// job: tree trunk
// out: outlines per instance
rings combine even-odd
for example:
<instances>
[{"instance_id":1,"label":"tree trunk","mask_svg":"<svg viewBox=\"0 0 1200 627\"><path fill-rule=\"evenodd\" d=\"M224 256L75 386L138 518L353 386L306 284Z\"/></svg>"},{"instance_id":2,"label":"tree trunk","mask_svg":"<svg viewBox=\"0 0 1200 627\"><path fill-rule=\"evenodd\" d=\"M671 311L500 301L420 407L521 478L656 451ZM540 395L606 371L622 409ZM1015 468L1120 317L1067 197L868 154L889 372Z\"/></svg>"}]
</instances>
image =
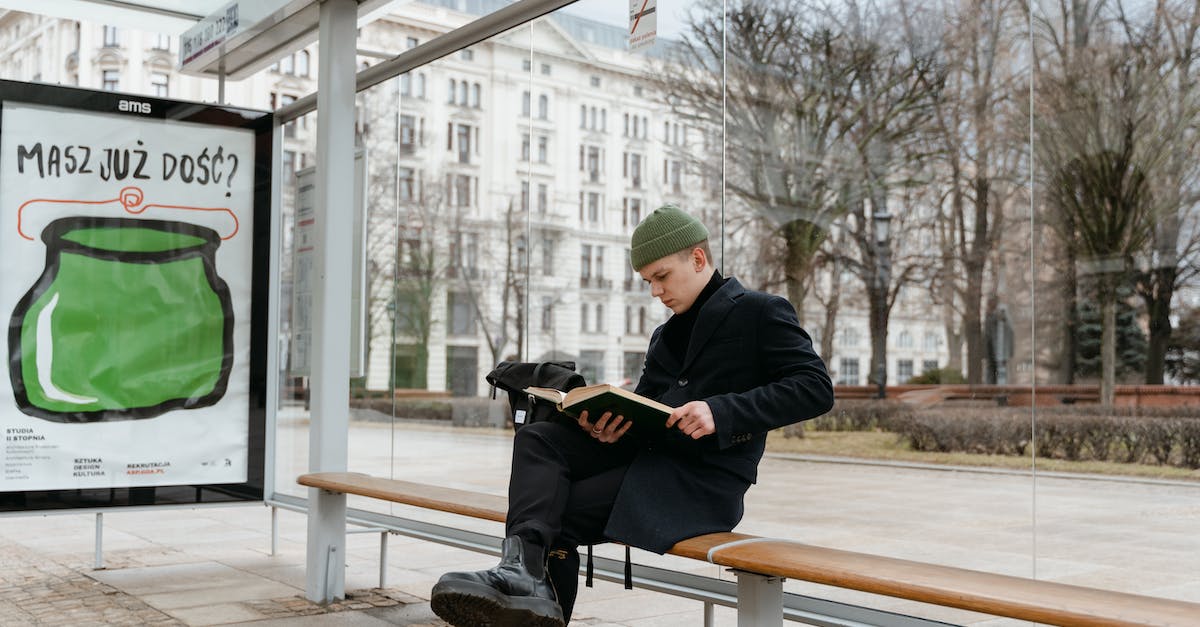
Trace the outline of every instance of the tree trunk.
<instances>
[{"instance_id":1,"label":"tree trunk","mask_svg":"<svg viewBox=\"0 0 1200 627\"><path fill-rule=\"evenodd\" d=\"M1163 384L1166 354L1172 332L1170 316L1170 305L1173 297L1176 267L1165 267L1151 271L1150 278L1152 282L1149 293L1142 293L1147 308L1149 332L1144 380L1146 384Z\"/></svg>"},{"instance_id":2,"label":"tree trunk","mask_svg":"<svg viewBox=\"0 0 1200 627\"><path fill-rule=\"evenodd\" d=\"M1101 348L1102 358L1101 403L1108 408L1113 405L1114 397L1116 350L1116 311L1115 294L1113 290L1105 289L1102 294L1102 344Z\"/></svg>"},{"instance_id":3,"label":"tree trunk","mask_svg":"<svg viewBox=\"0 0 1200 627\"><path fill-rule=\"evenodd\" d=\"M795 310L801 326L805 323L803 304L807 293L807 281L812 268L813 257L824 238L824 232L820 227L803 220L794 220L783 225L783 234L786 246L785 271L785 280L788 298Z\"/></svg>"},{"instance_id":4,"label":"tree trunk","mask_svg":"<svg viewBox=\"0 0 1200 627\"><path fill-rule=\"evenodd\" d=\"M966 279L963 331L967 345L967 369L966 376L968 383L977 384L983 382L983 373L986 357L982 324L981 302L983 290L984 270L989 249L988 219L990 208L990 183L985 176L979 175L974 180L975 205L974 218L974 230L969 251L964 260Z\"/></svg>"},{"instance_id":5,"label":"tree trunk","mask_svg":"<svg viewBox=\"0 0 1200 627\"><path fill-rule=\"evenodd\" d=\"M1063 384L1071 384L1075 383L1076 364L1078 352L1078 342L1077 333L1079 325L1079 317L1077 299L1076 251L1073 241L1067 241L1066 246L1066 256L1062 287L1061 333L1062 333L1059 382Z\"/></svg>"}]
</instances>

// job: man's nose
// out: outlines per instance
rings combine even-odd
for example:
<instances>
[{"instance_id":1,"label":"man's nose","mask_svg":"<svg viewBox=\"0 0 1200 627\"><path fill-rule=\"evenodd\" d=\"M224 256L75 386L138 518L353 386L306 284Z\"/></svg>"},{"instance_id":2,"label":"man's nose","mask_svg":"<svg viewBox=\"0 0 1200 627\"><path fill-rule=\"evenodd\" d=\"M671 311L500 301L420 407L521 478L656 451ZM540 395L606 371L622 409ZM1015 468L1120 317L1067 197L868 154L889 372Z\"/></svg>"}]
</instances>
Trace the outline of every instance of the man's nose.
<instances>
[{"instance_id":1,"label":"man's nose","mask_svg":"<svg viewBox=\"0 0 1200 627\"><path fill-rule=\"evenodd\" d=\"M661 285L656 283L651 283L651 293L652 297L657 297L661 296L664 292Z\"/></svg>"}]
</instances>

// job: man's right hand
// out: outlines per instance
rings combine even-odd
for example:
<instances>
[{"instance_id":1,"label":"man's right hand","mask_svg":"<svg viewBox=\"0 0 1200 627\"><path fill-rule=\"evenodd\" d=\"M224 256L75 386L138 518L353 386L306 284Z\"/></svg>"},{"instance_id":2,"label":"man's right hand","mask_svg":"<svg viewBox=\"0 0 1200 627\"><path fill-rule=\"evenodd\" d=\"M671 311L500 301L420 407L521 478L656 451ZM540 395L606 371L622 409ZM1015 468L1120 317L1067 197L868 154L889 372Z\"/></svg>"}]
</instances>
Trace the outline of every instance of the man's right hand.
<instances>
[{"instance_id":1,"label":"man's right hand","mask_svg":"<svg viewBox=\"0 0 1200 627\"><path fill-rule=\"evenodd\" d=\"M620 439L631 427L633 421L626 421L621 415L615 416L610 412L605 412L594 424L588 420L588 411L583 411L578 418L578 424L594 438L603 443L613 443Z\"/></svg>"}]
</instances>

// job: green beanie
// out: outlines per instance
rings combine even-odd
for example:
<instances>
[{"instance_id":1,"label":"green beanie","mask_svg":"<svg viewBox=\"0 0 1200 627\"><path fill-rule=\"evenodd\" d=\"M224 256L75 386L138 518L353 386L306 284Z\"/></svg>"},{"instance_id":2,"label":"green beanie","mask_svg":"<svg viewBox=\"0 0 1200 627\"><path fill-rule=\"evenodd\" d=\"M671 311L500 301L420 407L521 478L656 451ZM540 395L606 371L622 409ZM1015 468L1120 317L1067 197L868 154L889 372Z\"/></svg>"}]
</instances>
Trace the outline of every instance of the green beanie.
<instances>
[{"instance_id":1,"label":"green beanie","mask_svg":"<svg viewBox=\"0 0 1200 627\"><path fill-rule=\"evenodd\" d=\"M701 222L674 205L669 204L658 208L637 225L632 235L631 244L631 262L635 272L650 263L699 243L709 238L709 232Z\"/></svg>"}]
</instances>

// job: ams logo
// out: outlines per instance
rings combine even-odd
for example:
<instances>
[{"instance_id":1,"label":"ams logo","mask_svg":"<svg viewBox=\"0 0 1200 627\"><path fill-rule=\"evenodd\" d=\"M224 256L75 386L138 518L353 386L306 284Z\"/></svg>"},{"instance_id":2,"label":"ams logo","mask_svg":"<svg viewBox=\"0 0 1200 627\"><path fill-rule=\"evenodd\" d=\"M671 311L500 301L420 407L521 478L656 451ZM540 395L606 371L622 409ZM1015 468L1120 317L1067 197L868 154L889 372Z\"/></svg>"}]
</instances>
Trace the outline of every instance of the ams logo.
<instances>
[{"instance_id":1,"label":"ams logo","mask_svg":"<svg viewBox=\"0 0 1200 627\"><path fill-rule=\"evenodd\" d=\"M121 99L118 103L118 110L124 112L131 112L145 114L151 114L151 103L147 102L143 102Z\"/></svg>"}]
</instances>

